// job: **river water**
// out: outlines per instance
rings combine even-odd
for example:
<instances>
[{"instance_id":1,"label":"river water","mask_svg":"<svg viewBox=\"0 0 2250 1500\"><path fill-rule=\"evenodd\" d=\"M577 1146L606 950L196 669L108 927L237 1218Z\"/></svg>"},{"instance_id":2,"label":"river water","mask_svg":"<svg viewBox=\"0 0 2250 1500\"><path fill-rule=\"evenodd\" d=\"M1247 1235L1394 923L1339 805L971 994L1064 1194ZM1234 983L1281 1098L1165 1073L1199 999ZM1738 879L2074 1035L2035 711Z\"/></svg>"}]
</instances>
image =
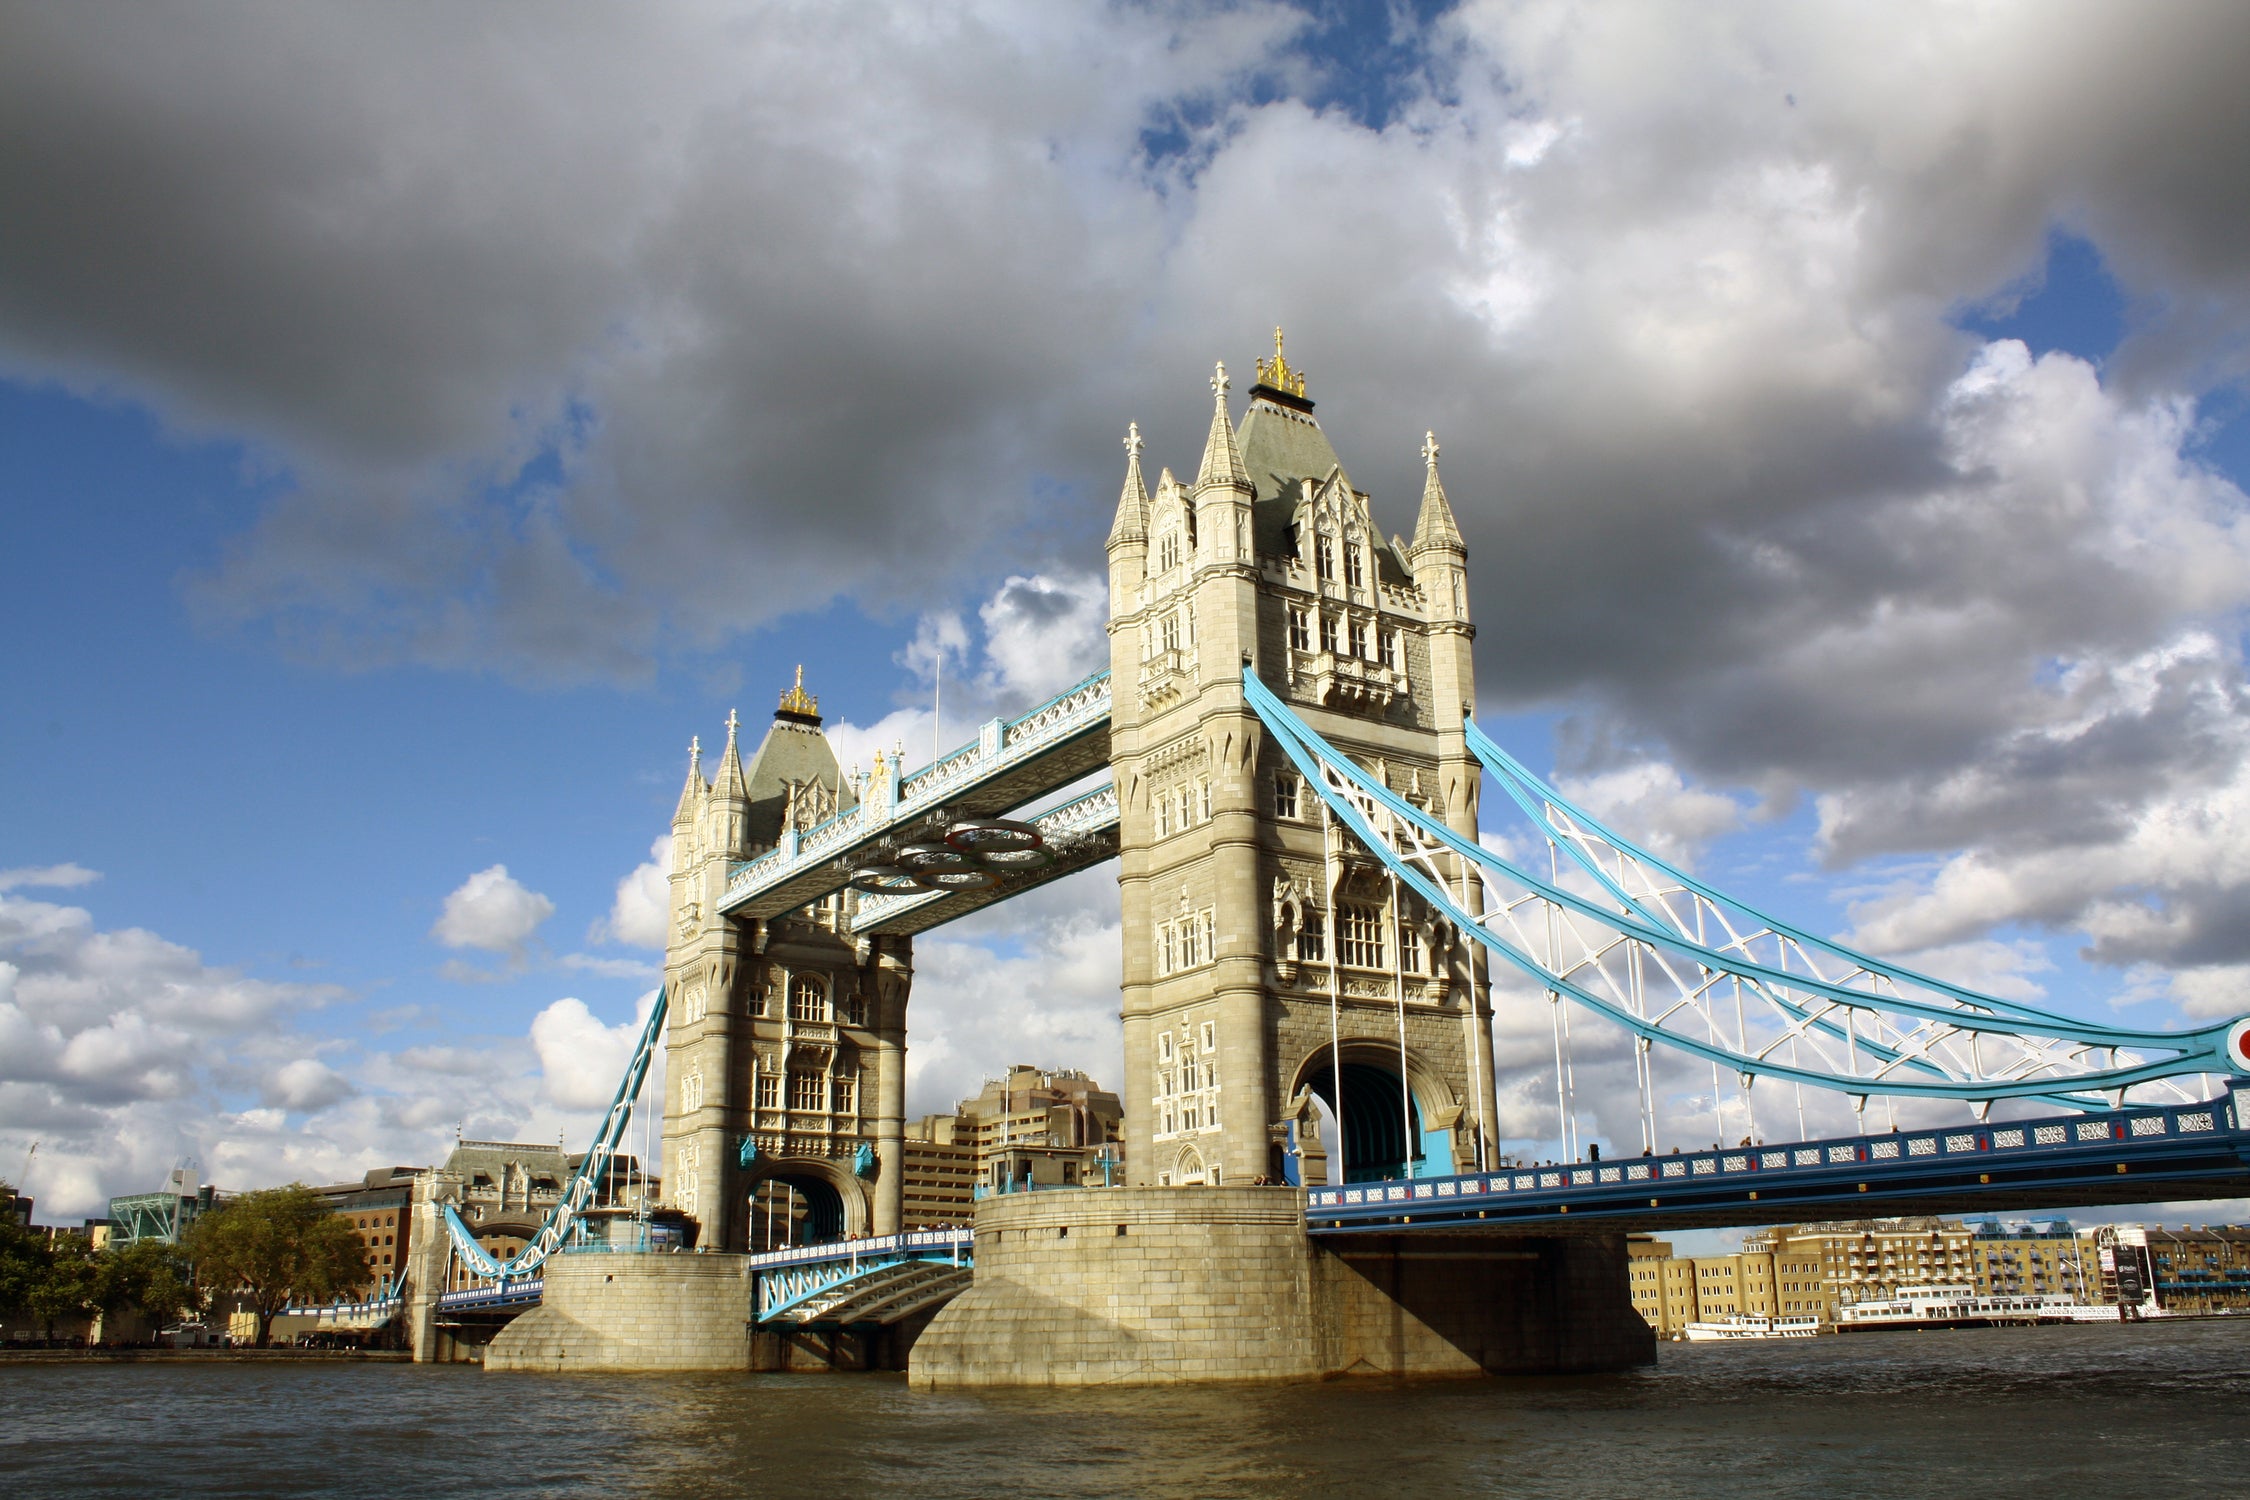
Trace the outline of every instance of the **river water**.
<instances>
[{"instance_id":1,"label":"river water","mask_svg":"<svg viewBox=\"0 0 2250 1500\"><path fill-rule=\"evenodd\" d=\"M1607 1377L1156 1390L915 1394L896 1376L550 1377L486 1374L475 1367L97 1364L0 1366L0 1494L11 1496L310 1495L406 1497L575 1496L1306 1496L1961 1497L2067 1497L2108 1493L2250 1494L2250 1320L2136 1326L1872 1333L1781 1343L1667 1346L1653 1370Z\"/></svg>"}]
</instances>

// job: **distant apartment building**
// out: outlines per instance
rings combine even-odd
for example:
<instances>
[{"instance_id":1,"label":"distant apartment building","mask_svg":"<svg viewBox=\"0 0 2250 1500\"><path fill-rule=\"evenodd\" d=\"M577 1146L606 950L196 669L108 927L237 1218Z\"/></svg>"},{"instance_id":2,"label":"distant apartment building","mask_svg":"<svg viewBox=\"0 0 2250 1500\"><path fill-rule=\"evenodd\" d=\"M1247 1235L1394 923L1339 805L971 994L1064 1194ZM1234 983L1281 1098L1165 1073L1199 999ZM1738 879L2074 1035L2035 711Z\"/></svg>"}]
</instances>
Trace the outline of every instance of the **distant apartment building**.
<instances>
[{"instance_id":1,"label":"distant apartment building","mask_svg":"<svg viewBox=\"0 0 2250 1500\"><path fill-rule=\"evenodd\" d=\"M1929 1217L1906 1217L1782 1226L1765 1232L1764 1243L1799 1269L1777 1279L1797 1283L1818 1282L1823 1315L1832 1317L1837 1307L1895 1297L1901 1288L1934 1285L1974 1285L1974 1234L1960 1222Z\"/></svg>"},{"instance_id":2,"label":"distant apartment building","mask_svg":"<svg viewBox=\"0 0 2250 1500\"><path fill-rule=\"evenodd\" d=\"M1972 1226L1972 1284L1980 1295L2065 1295L2075 1302L2102 1302L2098 1257L2092 1240L2076 1231L2067 1219L2038 1224L2005 1225L1993 1219Z\"/></svg>"},{"instance_id":3,"label":"distant apartment building","mask_svg":"<svg viewBox=\"0 0 2250 1500\"><path fill-rule=\"evenodd\" d=\"M965 1226L973 1220L978 1155L972 1141L962 1138L958 1115L932 1115L906 1127L903 1145L902 1229L911 1230Z\"/></svg>"},{"instance_id":4,"label":"distant apartment building","mask_svg":"<svg viewBox=\"0 0 2250 1500\"><path fill-rule=\"evenodd\" d=\"M988 1080L979 1095L958 1105L955 1137L974 1147L977 1182L988 1192L1025 1187L1096 1185L1119 1178L1123 1146L1123 1109L1118 1097L1078 1070L1043 1070L1019 1064L1001 1078Z\"/></svg>"},{"instance_id":5,"label":"distant apartment building","mask_svg":"<svg viewBox=\"0 0 2250 1500\"><path fill-rule=\"evenodd\" d=\"M2093 1242L2091 1274L2101 1277L2103 1300L2174 1315L2250 1312L2250 1226L2232 1225L2167 1228L2163 1225L2123 1224L2102 1227L2087 1237Z\"/></svg>"},{"instance_id":6,"label":"distant apartment building","mask_svg":"<svg viewBox=\"0 0 2250 1500\"><path fill-rule=\"evenodd\" d=\"M374 1297L401 1275L407 1263L414 1182L426 1168L394 1166L369 1170L358 1180L317 1187L313 1190L353 1227L365 1251L369 1270L368 1280L354 1292L353 1301Z\"/></svg>"}]
</instances>

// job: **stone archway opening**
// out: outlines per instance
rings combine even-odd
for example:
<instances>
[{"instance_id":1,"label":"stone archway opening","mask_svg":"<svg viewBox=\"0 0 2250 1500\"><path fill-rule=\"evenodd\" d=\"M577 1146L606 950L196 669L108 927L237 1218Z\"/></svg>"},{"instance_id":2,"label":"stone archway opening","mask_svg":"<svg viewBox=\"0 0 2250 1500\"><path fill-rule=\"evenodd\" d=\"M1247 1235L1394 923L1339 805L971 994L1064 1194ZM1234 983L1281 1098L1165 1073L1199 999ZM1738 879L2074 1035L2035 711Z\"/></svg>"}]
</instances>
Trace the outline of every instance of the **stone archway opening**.
<instances>
[{"instance_id":1,"label":"stone archway opening","mask_svg":"<svg viewBox=\"0 0 2250 1500\"><path fill-rule=\"evenodd\" d=\"M754 1252L842 1240L848 1231L846 1204L834 1185L818 1173L781 1170L759 1178L751 1187L749 1220L750 1250Z\"/></svg>"},{"instance_id":2,"label":"stone archway opening","mask_svg":"<svg viewBox=\"0 0 2250 1500\"><path fill-rule=\"evenodd\" d=\"M1303 1062L1296 1086L1311 1093L1311 1119L1305 1123L1318 1129L1327 1156L1325 1178L1328 1183L1355 1183L1452 1174L1455 1169L1448 1103L1443 1087L1410 1062L1403 1091L1396 1048L1364 1041L1343 1044L1340 1067L1325 1047Z\"/></svg>"}]
</instances>

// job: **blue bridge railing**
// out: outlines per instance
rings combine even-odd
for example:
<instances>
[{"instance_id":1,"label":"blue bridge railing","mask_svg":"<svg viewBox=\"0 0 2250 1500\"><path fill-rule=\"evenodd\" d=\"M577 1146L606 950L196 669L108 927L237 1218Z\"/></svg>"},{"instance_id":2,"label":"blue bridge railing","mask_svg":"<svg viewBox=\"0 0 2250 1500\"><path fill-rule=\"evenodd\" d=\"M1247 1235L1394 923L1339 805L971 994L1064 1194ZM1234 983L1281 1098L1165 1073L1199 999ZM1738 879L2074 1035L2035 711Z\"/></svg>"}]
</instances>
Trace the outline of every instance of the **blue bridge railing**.
<instances>
[{"instance_id":1,"label":"blue bridge railing","mask_svg":"<svg viewBox=\"0 0 2250 1500\"><path fill-rule=\"evenodd\" d=\"M2185 1106L2129 1108L2113 1112L1643 1157L1313 1189L1307 1195L1306 1217L1314 1234L1398 1227L1494 1227L1494 1221L1566 1223L1571 1218L1653 1220L1725 1217L1753 1223L1793 1209L1845 1207L1874 1199L1995 1192L2053 1191L2059 1204L2099 1183L2102 1201L2132 1201L2116 1178L2129 1177L2160 1199L2167 1181L2240 1181L2250 1193L2250 1084L2219 1098Z\"/></svg>"}]
</instances>

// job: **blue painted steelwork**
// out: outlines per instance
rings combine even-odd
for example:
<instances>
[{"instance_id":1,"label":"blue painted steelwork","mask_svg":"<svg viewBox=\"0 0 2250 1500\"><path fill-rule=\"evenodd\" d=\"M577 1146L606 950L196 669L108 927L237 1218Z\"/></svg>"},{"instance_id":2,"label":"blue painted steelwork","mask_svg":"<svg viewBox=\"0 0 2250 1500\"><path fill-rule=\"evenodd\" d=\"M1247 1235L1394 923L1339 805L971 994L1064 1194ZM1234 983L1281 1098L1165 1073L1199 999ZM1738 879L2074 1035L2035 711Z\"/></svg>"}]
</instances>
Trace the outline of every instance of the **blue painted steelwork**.
<instances>
[{"instance_id":1,"label":"blue painted steelwork","mask_svg":"<svg viewBox=\"0 0 2250 1500\"><path fill-rule=\"evenodd\" d=\"M1555 1228L1597 1222L1603 1229L1707 1222L1734 1225L1846 1214L1863 1218L1876 1203L2035 1196L2040 1203L2141 1201L2190 1187L2193 1197L2250 1193L2250 1085L2195 1104L1929 1130L1458 1175L1440 1179L1317 1188L1307 1194L1308 1225L1315 1234L1431 1229Z\"/></svg>"},{"instance_id":2,"label":"blue painted steelwork","mask_svg":"<svg viewBox=\"0 0 2250 1500\"><path fill-rule=\"evenodd\" d=\"M336 1300L329 1303L304 1305L290 1304L281 1310L280 1316L305 1316L340 1325L346 1323L371 1327L394 1316L404 1303L404 1271L383 1278L372 1296L352 1301Z\"/></svg>"},{"instance_id":3,"label":"blue painted steelwork","mask_svg":"<svg viewBox=\"0 0 2250 1500\"><path fill-rule=\"evenodd\" d=\"M794 910L842 888L850 877L853 860L933 818L997 816L1057 791L1106 766L1111 703L1109 673L1099 672L1016 719L989 721L976 741L919 770L902 774L897 766L886 767L856 806L802 832L785 828L778 847L732 868L719 910L740 917L770 918Z\"/></svg>"},{"instance_id":4,"label":"blue painted steelwork","mask_svg":"<svg viewBox=\"0 0 2250 1500\"><path fill-rule=\"evenodd\" d=\"M534 1236L517 1255L504 1263L495 1260L476 1242L473 1232L450 1203L443 1206L442 1216L454 1253L478 1276L506 1283L528 1275L564 1244L582 1213L592 1205L598 1185L618 1153L653 1054L661 1039L668 1004L666 992L661 986L617 1091L588 1151Z\"/></svg>"},{"instance_id":5,"label":"blue painted steelwork","mask_svg":"<svg viewBox=\"0 0 2250 1500\"><path fill-rule=\"evenodd\" d=\"M1571 806L1469 725L1470 742L1515 800L1571 858L1599 898L1544 879L1445 826L1336 751L1245 668L1247 701L1328 808L1378 861L1458 927L1541 988L1568 997L1645 1040L1701 1056L1749 1081L1763 1076L1846 1092L1861 1101L1874 1094L1960 1099L1986 1110L1997 1099L2030 1099L2085 1110L2121 1107L2136 1086L2163 1085L2177 1101L2194 1097L2172 1080L2242 1072L2242 1020L2177 1033L2103 1026L1932 981L1769 920L1636 848ZM1465 866L1476 873L1480 906L1472 911ZM1589 852L1596 847L1616 857L1614 873ZM1670 903L1684 894L1694 902L1686 913ZM1721 996L1735 1000L1733 1017L1723 1015Z\"/></svg>"},{"instance_id":6,"label":"blue painted steelwork","mask_svg":"<svg viewBox=\"0 0 2250 1500\"><path fill-rule=\"evenodd\" d=\"M790 1316L805 1304L881 1272L907 1263L930 1262L965 1268L973 1265L973 1231L958 1229L906 1233L781 1250L750 1257L757 1283L756 1302L758 1321L804 1321Z\"/></svg>"},{"instance_id":7,"label":"blue painted steelwork","mask_svg":"<svg viewBox=\"0 0 2250 1500\"><path fill-rule=\"evenodd\" d=\"M543 1277L533 1277L488 1287L468 1288L444 1293L438 1299L439 1310L448 1312L485 1311L509 1308L521 1308L537 1304L543 1296Z\"/></svg>"}]
</instances>

